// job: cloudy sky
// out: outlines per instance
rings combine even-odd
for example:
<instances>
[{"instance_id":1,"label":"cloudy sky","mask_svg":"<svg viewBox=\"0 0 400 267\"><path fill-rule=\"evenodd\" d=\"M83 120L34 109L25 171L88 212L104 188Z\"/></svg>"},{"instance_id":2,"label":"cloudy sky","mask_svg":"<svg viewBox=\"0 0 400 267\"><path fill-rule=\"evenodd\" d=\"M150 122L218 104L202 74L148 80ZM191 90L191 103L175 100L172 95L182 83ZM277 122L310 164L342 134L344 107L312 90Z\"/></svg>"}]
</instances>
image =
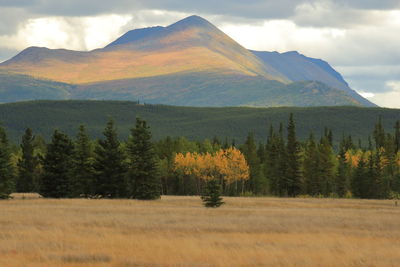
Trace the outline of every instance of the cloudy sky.
<instances>
[{"instance_id":1,"label":"cloudy sky","mask_svg":"<svg viewBox=\"0 0 400 267\"><path fill-rule=\"evenodd\" d=\"M305 55L326 60L345 77L351 87L380 106L400 108L400 0L221 0L116 0L110 1L88 0L0 0L0 62L6 60L28 46L45 46L51 48L65 48L77 50L89 50L104 46L125 32L131 29L157 25L165 26L192 14L197 14L209 20L245 47L250 49L282 52L296 50Z\"/></svg>"}]
</instances>

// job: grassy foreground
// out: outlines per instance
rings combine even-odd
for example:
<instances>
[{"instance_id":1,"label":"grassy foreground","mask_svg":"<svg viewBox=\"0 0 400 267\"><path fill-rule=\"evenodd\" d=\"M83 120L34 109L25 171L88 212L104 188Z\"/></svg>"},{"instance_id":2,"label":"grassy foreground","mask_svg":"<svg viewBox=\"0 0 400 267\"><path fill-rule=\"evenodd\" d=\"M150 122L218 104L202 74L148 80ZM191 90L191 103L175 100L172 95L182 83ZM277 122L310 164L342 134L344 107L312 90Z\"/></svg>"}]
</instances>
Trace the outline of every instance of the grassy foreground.
<instances>
[{"instance_id":1,"label":"grassy foreground","mask_svg":"<svg viewBox=\"0 0 400 267\"><path fill-rule=\"evenodd\" d=\"M400 266L400 207L388 200L293 199L271 198L224 198L227 204L217 209L207 209L201 206L201 202L198 197L178 197L168 196L156 201L63 199L31 199L29 195L23 199L0 201L0 266L221 266Z\"/></svg>"}]
</instances>

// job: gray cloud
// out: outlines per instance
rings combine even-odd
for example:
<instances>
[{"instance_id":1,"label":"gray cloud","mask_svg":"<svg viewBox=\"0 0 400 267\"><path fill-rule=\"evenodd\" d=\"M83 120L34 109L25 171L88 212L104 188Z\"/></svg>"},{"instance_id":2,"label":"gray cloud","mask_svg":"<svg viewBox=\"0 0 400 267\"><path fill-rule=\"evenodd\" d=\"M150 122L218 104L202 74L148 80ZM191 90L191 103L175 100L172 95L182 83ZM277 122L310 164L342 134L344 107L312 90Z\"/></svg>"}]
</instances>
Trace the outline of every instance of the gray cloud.
<instances>
[{"instance_id":1,"label":"gray cloud","mask_svg":"<svg viewBox=\"0 0 400 267\"><path fill-rule=\"evenodd\" d=\"M343 6L347 7L351 7L359 9L367 9L382 10L395 9L400 8L400 2L397 0L377 0L379 1L373 0L335 0L335 2Z\"/></svg>"},{"instance_id":2,"label":"gray cloud","mask_svg":"<svg viewBox=\"0 0 400 267\"><path fill-rule=\"evenodd\" d=\"M15 33L20 25L23 24L30 15L22 9L10 7L4 7L0 8L0 35L6 35Z\"/></svg>"},{"instance_id":3,"label":"gray cloud","mask_svg":"<svg viewBox=\"0 0 400 267\"><path fill-rule=\"evenodd\" d=\"M88 16L100 14L115 13L131 13L146 9L154 9L176 11L187 13L200 13L210 15L221 15L243 17L250 19L288 18L294 15L298 7L304 5L316 6L325 5L333 5L340 8L364 10L383 10L400 8L400 2L397 0L382 0L378 1L374 0L282 0L278 1L270 0L249 0L245 1L241 0L219 1L212 0L192 1L187 1L183 4L181 0L117 0L109 1L87 0L83 1L79 0L57 1L59 0L0 0L0 7L8 7L23 8L29 12L42 15L77 16Z\"/></svg>"},{"instance_id":4,"label":"gray cloud","mask_svg":"<svg viewBox=\"0 0 400 267\"><path fill-rule=\"evenodd\" d=\"M400 81L400 65L371 65L369 66L337 66L336 68L352 86L353 88L363 92L382 93L389 92L394 89L390 87L387 84L388 81L399 79Z\"/></svg>"}]
</instances>

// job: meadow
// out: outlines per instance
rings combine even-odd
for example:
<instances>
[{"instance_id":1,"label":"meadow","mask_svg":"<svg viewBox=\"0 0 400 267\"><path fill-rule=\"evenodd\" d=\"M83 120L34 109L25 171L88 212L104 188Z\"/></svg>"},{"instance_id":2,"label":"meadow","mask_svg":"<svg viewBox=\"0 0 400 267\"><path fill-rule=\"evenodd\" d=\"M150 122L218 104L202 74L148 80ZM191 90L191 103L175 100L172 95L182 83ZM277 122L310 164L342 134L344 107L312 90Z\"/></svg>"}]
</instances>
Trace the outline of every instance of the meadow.
<instances>
[{"instance_id":1,"label":"meadow","mask_svg":"<svg viewBox=\"0 0 400 267\"><path fill-rule=\"evenodd\" d=\"M224 198L226 204L217 209L203 208L199 197L185 197L165 196L155 201L88 199L43 199L31 194L17 194L13 200L0 201L0 266L400 266L400 207L392 200L316 199L308 198Z\"/></svg>"}]
</instances>

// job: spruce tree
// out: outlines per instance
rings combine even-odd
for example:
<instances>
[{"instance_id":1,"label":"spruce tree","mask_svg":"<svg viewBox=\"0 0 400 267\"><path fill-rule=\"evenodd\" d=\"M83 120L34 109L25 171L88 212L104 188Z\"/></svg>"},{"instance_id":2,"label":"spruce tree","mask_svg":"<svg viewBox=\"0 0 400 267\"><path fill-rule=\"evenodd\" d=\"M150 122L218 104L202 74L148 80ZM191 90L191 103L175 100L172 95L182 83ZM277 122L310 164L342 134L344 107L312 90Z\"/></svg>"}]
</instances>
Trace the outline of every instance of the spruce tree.
<instances>
[{"instance_id":1,"label":"spruce tree","mask_svg":"<svg viewBox=\"0 0 400 267\"><path fill-rule=\"evenodd\" d=\"M285 176L284 187L286 190L288 196L296 196L300 193L301 189L301 182L300 161L299 148L299 144L296 138L295 123L293 118L293 114L290 114L288 126L287 128L288 132L286 151L286 167L287 165Z\"/></svg>"},{"instance_id":2,"label":"spruce tree","mask_svg":"<svg viewBox=\"0 0 400 267\"><path fill-rule=\"evenodd\" d=\"M349 149L353 149L355 147L352 143L351 136L346 137L344 136L343 135L340 145L338 156L338 165L336 177L336 193L337 193L339 197L344 197L345 195L350 189L349 187L350 181L348 177L350 177L350 167L346 159L346 153Z\"/></svg>"},{"instance_id":3,"label":"spruce tree","mask_svg":"<svg viewBox=\"0 0 400 267\"><path fill-rule=\"evenodd\" d=\"M368 176L368 172L365 160L361 158L358 163L357 167L354 173L351 185L352 189L352 193L354 197L361 198L367 198L369 194L368 195L369 187L368 180L366 179Z\"/></svg>"},{"instance_id":4,"label":"spruce tree","mask_svg":"<svg viewBox=\"0 0 400 267\"><path fill-rule=\"evenodd\" d=\"M0 126L0 199L8 199L13 190L14 185L13 180L13 169L11 161L11 156L9 143L4 129Z\"/></svg>"},{"instance_id":5,"label":"spruce tree","mask_svg":"<svg viewBox=\"0 0 400 267\"><path fill-rule=\"evenodd\" d=\"M317 145L312 134L311 134L305 148L303 167L304 188L303 191L307 194L313 196L317 195L321 193L321 185L319 169L319 156L318 152Z\"/></svg>"},{"instance_id":6,"label":"spruce tree","mask_svg":"<svg viewBox=\"0 0 400 267\"><path fill-rule=\"evenodd\" d=\"M126 177L125 154L121 147L120 143L117 136L117 132L113 120L109 120L104 131L103 130L104 139L98 141L94 152L95 156L94 167L96 179L95 182L96 183L95 194L104 198L111 198L126 197Z\"/></svg>"},{"instance_id":7,"label":"spruce tree","mask_svg":"<svg viewBox=\"0 0 400 267\"><path fill-rule=\"evenodd\" d=\"M94 179L93 156L91 142L84 125L80 125L78 133L76 137L75 144L74 169L73 185L72 186L73 196L77 197L82 195L86 197L90 196L94 194Z\"/></svg>"},{"instance_id":8,"label":"spruce tree","mask_svg":"<svg viewBox=\"0 0 400 267\"><path fill-rule=\"evenodd\" d=\"M40 188L40 194L45 197L58 198L71 197L71 187L73 171L73 159L74 147L72 142L68 136L56 130L55 130L53 134L51 143L47 147L47 152L43 161L43 171Z\"/></svg>"},{"instance_id":9,"label":"spruce tree","mask_svg":"<svg viewBox=\"0 0 400 267\"><path fill-rule=\"evenodd\" d=\"M279 155L277 149L277 138L273 128L271 124L265 148L265 173L267 178L269 182L270 188L271 193L275 195L279 195L278 172L278 159Z\"/></svg>"},{"instance_id":10,"label":"spruce tree","mask_svg":"<svg viewBox=\"0 0 400 267\"><path fill-rule=\"evenodd\" d=\"M384 146L385 140L385 132L382 123L382 117L379 117L379 119L377 123L376 122L374 132L373 134L375 142L376 148L377 149L378 149Z\"/></svg>"},{"instance_id":11,"label":"spruce tree","mask_svg":"<svg viewBox=\"0 0 400 267\"><path fill-rule=\"evenodd\" d=\"M334 166L335 166L333 150L330 144L329 136L324 136L321 140L318 149L318 156L319 160L318 167L318 174L321 181L321 186L320 191L324 196L328 196L332 193L336 191L335 188L335 183L334 179L335 175L334 170Z\"/></svg>"},{"instance_id":12,"label":"spruce tree","mask_svg":"<svg viewBox=\"0 0 400 267\"><path fill-rule=\"evenodd\" d=\"M209 207L216 208L225 203L221 200L223 200L221 196L221 187L219 183L216 179L214 179L209 181L208 180L205 191L201 197L202 200L205 207Z\"/></svg>"},{"instance_id":13,"label":"spruce tree","mask_svg":"<svg viewBox=\"0 0 400 267\"><path fill-rule=\"evenodd\" d=\"M157 170L157 165L153 146L151 142L151 133L145 121L139 118L136 118L136 123L135 128L131 129L131 135L127 144L127 148L129 160L129 170L128 175L129 191L129 196L137 199L148 200L156 199L160 198L161 188L161 182Z\"/></svg>"},{"instance_id":14,"label":"spruce tree","mask_svg":"<svg viewBox=\"0 0 400 267\"><path fill-rule=\"evenodd\" d=\"M395 125L395 151L396 153L400 151L400 121L398 120Z\"/></svg>"},{"instance_id":15,"label":"spruce tree","mask_svg":"<svg viewBox=\"0 0 400 267\"><path fill-rule=\"evenodd\" d=\"M16 188L17 192L35 192L39 189L38 186L38 168L39 160L35 153L35 149L34 142L35 138L30 128L27 128L22 138L20 148L21 146L22 155L17 164L18 170L18 174L16 184Z\"/></svg>"},{"instance_id":16,"label":"spruce tree","mask_svg":"<svg viewBox=\"0 0 400 267\"><path fill-rule=\"evenodd\" d=\"M255 194L258 194L262 192L262 186L263 182L260 163L260 160L258 156L257 145L255 141L253 133L249 133L247 137L246 141L242 148L242 151L245 157L250 169L250 177L248 181L246 181L246 190L250 191Z\"/></svg>"}]
</instances>

